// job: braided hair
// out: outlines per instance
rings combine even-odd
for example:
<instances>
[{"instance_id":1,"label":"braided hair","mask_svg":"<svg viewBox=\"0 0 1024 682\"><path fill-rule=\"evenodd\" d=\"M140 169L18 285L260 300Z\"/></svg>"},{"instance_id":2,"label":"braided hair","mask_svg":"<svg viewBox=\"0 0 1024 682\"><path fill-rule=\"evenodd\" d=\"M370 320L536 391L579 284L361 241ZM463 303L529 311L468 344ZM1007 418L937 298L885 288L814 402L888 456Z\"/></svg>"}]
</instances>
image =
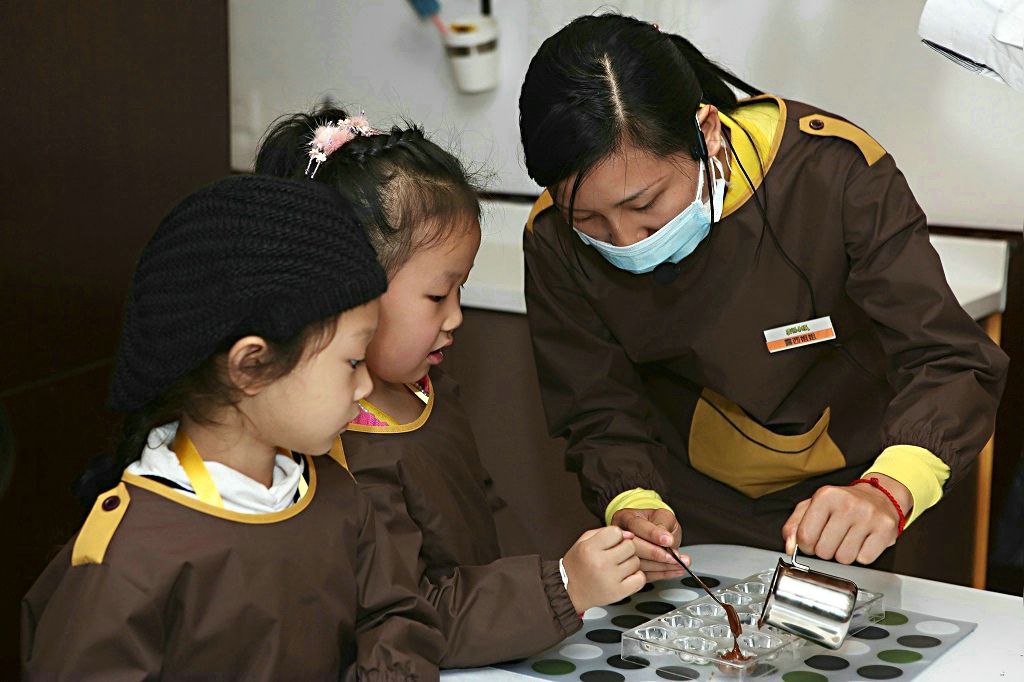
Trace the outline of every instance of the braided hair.
<instances>
[{"instance_id":1,"label":"braided hair","mask_svg":"<svg viewBox=\"0 0 1024 682\"><path fill-rule=\"evenodd\" d=\"M381 264L390 278L405 264L416 248L427 248L459 237L478 223L480 210L477 188L464 167L457 158L427 138L419 126L408 124L377 135L357 136L332 153L316 172L315 181L332 185L360 211L360 219ZM343 109L326 104L311 112L288 115L280 118L268 129L260 143L255 162L255 173L302 179L308 165L309 144L316 128L350 117Z\"/></svg>"}]
</instances>

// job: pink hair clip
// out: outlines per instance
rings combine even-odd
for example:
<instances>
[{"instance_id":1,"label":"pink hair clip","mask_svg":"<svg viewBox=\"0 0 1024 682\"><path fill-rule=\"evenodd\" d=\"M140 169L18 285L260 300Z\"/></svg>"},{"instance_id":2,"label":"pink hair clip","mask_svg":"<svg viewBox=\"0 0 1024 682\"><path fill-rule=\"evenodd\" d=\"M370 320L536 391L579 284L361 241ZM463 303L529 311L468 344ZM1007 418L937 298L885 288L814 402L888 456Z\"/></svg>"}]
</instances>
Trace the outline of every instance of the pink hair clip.
<instances>
[{"instance_id":1,"label":"pink hair clip","mask_svg":"<svg viewBox=\"0 0 1024 682\"><path fill-rule=\"evenodd\" d=\"M371 127L365 117L365 112L361 111L359 116L328 123L317 127L313 134L313 138L309 144L310 149L308 153L309 159L305 172L312 180L320 166L334 152L348 142L358 136L366 137L381 134L385 132Z\"/></svg>"}]
</instances>

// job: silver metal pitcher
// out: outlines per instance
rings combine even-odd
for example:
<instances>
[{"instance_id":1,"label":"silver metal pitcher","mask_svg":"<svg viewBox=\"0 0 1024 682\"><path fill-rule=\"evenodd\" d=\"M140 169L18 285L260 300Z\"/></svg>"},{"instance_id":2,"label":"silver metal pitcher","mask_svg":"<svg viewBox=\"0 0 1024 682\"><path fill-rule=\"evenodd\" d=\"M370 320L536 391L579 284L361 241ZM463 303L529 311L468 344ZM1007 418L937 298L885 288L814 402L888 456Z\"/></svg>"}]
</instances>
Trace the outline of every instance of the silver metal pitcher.
<instances>
[{"instance_id":1,"label":"silver metal pitcher","mask_svg":"<svg viewBox=\"0 0 1024 682\"><path fill-rule=\"evenodd\" d=\"M808 566L798 563L795 549L790 561L780 558L760 617L759 626L770 625L832 649L839 649L846 638L857 597L858 589L855 583L846 579L811 570Z\"/></svg>"}]
</instances>

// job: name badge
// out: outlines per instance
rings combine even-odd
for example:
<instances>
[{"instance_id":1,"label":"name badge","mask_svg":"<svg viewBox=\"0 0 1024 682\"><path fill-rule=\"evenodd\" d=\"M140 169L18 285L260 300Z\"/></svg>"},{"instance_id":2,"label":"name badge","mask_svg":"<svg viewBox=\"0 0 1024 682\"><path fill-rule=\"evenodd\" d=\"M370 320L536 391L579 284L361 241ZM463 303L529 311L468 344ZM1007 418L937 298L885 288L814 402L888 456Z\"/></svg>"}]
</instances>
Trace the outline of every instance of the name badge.
<instances>
[{"instance_id":1,"label":"name badge","mask_svg":"<svg viewBox=\"0 0 1024 682\"><path fill-rule=\"evenodd\" d=\"M772 353L790 349L794 347L818 343L836 338L835 332L830 316L820 318L764 331L767 348Z\"/></svg>"}]
</instances>

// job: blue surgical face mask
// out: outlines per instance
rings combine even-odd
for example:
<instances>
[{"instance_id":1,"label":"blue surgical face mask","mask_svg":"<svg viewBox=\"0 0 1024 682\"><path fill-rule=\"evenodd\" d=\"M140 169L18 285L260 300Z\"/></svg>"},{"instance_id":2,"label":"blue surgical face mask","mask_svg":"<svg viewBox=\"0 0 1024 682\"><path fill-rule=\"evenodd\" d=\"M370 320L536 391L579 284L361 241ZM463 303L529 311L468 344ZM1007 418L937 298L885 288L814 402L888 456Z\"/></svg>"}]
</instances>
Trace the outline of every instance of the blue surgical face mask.
<instances>
[{"instance_id":1,"label":"blue surgical face mask","mask_svg":"<svg viewBox=\"0 0 1024 682\"><path fill-rule=\"evenodd\" d=\"M717 158L711 157L712 189L710 193L715 211L713 217L709 204L701 201L705 174L703 160L699 165L698 174L699 178L695 200L678 215L650 236L629 246L619 247L593 238L573 228L582 241L596 249L607 261L617 268L637 274L650 272L664 262L677 263L692 253L700 243L709 233L712 222L717 222L721 215L726 186L721 165Z\"/></svg>"}]
</instances>

